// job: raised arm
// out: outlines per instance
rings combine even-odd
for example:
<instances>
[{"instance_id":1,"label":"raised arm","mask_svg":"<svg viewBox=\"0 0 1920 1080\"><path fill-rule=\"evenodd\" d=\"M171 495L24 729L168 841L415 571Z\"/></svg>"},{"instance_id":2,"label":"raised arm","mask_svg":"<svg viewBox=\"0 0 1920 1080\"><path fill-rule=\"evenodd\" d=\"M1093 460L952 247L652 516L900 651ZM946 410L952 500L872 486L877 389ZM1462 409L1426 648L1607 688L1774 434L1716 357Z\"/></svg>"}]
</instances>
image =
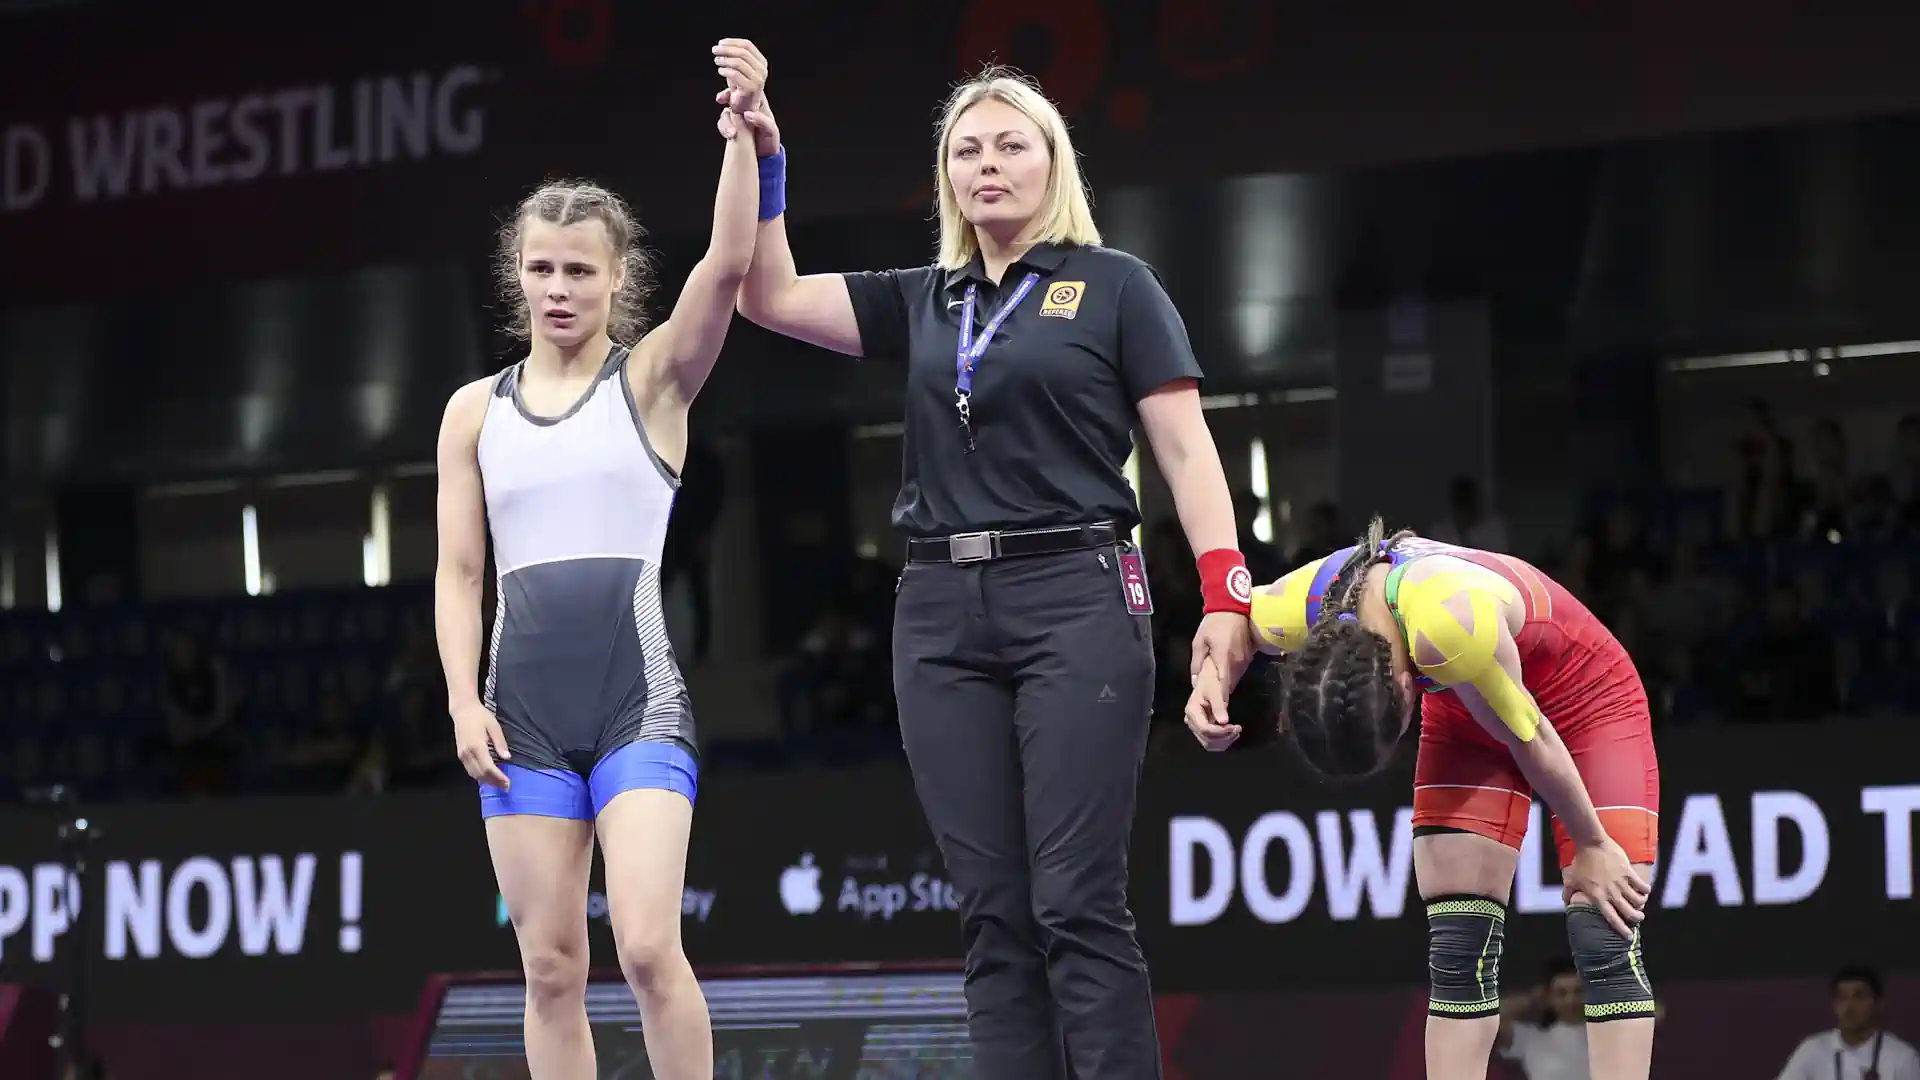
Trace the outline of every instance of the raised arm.
<instances>
[{"instance_id":1,"label":"raised arm","mask_svg":"<svg viewBox=\"0 0 1920 1080\"><path fill-rule=\"evenodd\" d=\"M640 343L637 369L632 371L637 396L647 396L643 380L655 391L690 405L710 375L730 327L736 295L752 261L755 241L758 184L753 139L736 115L723 112L718 123L726 140L708 249L691 270L668 319ZM751 43L729 38L715 47L716 61L732 85L756 94L766 78L765 60Z\"/></svg>"},{"instance_id":2,"label":"raised arm","mask_svg":"<svg viewBox=\"0 0 1920 1080\"><path fill-rule=\"evenodd\" d=\"M784 189L786 158L772 113L764 95L750 107L746 117L757 136L763 197L761 216L752 261L737 295L737 311L760 327L816 346L854 357L864 356L862 338L846 279L839 273L799 276L785 228Z\"/></svg>"}]
</instances>

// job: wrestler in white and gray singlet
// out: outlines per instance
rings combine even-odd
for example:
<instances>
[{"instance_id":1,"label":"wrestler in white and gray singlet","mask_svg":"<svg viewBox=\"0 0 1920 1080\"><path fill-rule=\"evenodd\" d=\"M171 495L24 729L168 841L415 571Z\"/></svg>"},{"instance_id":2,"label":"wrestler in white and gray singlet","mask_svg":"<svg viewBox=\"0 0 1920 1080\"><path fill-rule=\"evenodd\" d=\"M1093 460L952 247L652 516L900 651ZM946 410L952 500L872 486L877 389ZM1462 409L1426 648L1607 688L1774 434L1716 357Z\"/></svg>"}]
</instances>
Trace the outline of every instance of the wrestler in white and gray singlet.
<instances>
[{"instance_id":1,"label":"wrestler in white and gray singlet","mask_svg":"<svg viewBox=\"0 0 1920 1080\"><path fill-rule=\"evenodd\" d=\"M523 363L506 369L496 379L478 440L478 457L498 576L498 603L492 631L484 700L497 716L512 758L501 766L513 782L509 791L483 787L483 814L526 813L590 819L622 790L665 787L693 798L698 759L690 700L671 647L662 611L660 562L679 479L655 452L646 436L626 373L629 349L616 346L588 391L563 415L542 418L528 410L519 388Z\"/></svg>"}]
</instances>

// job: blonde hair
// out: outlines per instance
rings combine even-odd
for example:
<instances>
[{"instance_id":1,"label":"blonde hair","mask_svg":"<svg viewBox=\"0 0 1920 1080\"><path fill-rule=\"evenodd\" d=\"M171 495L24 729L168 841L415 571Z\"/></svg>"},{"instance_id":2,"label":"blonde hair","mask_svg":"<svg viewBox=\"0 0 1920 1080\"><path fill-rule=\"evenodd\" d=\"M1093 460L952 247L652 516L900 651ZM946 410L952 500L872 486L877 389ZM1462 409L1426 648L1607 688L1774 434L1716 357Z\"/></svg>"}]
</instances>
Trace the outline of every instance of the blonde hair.
<instances>
[{"instance_id":1,"label":"blonde hair","mask_svg":"<svg viewBox=\"0 0 1920 1080\"><path fill-rule=\"evenodd\" d=\"M945 270L967 266L980 249L975 230L962 213L946 167L949 139L959 118L981 101L992 100L1009 105L1027 117L1037 128L1047 144L1051 158L1048 189L1025 238L1034 242L1097 246L1102 240L1092 214L1089 194L1065 120L1032 79L1010 68L991 66L955 89L947 101L937 130L935 176L940 237L937 264Z\"/></svg>"}]
</instances>

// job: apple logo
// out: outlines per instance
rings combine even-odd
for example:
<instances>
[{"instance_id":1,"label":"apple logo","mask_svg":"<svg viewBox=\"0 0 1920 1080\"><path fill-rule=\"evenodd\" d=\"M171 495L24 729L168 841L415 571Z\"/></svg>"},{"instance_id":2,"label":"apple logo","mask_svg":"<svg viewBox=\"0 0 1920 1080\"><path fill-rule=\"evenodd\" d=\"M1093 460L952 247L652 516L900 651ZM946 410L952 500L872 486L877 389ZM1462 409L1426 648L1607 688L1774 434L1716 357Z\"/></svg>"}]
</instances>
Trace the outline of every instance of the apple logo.
<instances>
[{"instance_id":1,"label":"apple logo","mask_svg":"<svg viewBox=\"0 0 1920 1080\"><path fill-rule=\"evenodd\" d=\"M823 897L820 887L821 869L815 865L811 852L802 855L799 863L783 870L779 883L780 898L785 909L792 915L806 915L816 913L823 904Z\"/></svg>"}]
</instances>

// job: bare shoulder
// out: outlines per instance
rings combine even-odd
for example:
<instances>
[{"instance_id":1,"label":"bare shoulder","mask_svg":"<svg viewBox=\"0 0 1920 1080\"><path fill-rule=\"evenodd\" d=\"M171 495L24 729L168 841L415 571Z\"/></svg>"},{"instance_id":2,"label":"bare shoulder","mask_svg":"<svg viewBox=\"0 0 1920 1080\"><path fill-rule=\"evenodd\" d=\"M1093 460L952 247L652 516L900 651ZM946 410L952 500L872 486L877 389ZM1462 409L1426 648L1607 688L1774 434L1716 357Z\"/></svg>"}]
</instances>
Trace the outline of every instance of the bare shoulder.
<instances>
[{"instance_id":1,"label":"bare shoulder","mask_svg":"<svg viewBox=\"0 0 1920 1080\"><path fill-rule=\"evenodd\" d=\"M458 433L477 435L498 375L492 375L471 381L456 389L449 399L443 417L442 429L444 434L451 435Z\"/></svg>"},{"instance_id":2,"label":"bare shoulder","mask_svg":"<svg viewBox=\"0 0 1920 1080\"><path fill-rule=\"evenodd\" d=\"M448 406L449 410L468 410L476 408L484 408L485 403L492 395L494 386L500 376L496 373L470 381L457 388L450 397Z\"/></svg>"}]
</instances>

